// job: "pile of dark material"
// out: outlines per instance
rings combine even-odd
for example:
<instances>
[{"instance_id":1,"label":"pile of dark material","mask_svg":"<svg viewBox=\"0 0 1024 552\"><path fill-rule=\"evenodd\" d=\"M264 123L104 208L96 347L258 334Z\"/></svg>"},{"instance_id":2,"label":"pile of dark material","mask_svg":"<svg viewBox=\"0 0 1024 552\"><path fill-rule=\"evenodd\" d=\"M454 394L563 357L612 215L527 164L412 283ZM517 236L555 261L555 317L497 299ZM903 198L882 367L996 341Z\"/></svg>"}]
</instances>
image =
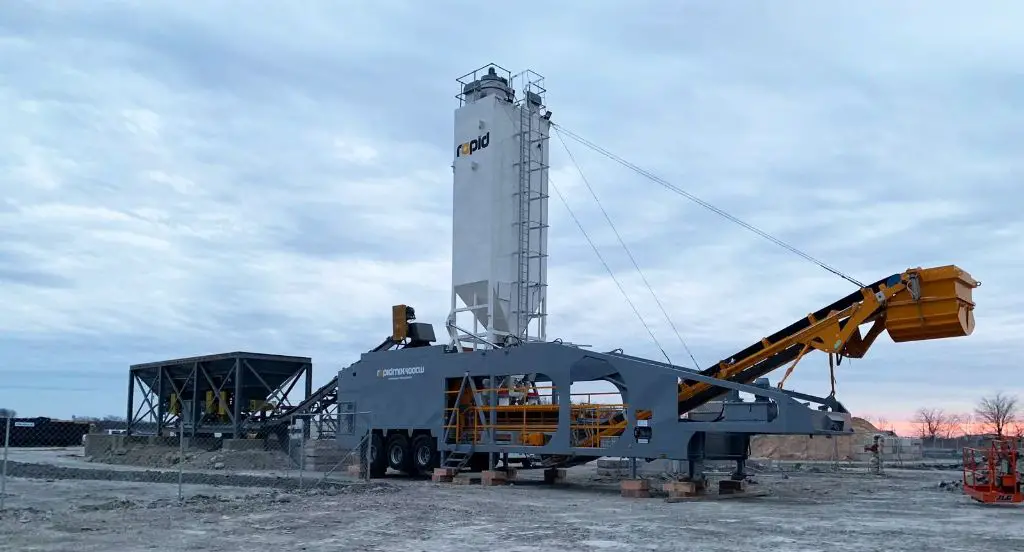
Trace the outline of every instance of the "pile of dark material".
<instances>
[{"instance_id":1,"label":"pile of dark material","mask_svg":"<svg viewBox=\"0 0 1024 552\"><path fill-rule=\"evenodd\" d=\"M89 423L59 420L42 417L35 418L13 418L9 421L10 425L9 446L23 448L73 447L82 445L83 436L89 432ZM4 432L8 423L7 418L0 418L0 433ZM4 438L0 434L0 439Z\"/></svg>"},{"instance_id":2,"label":"pile of dark material","mask_svg":"<svg viewBox=\"0 0 1024 552\"><path fill-rule=\"evenodd\" d=\"M953 481L943 481L939 483L939 489L951 492L957 492L962 490L963 484L962 480L955 480Z\"/></svg>"},{"instance_id":3,"label":"pile of dark material","mask_svg":"<svg viewBox=\"0 0 1024 552\"><path fill-rule=\"evenodd\" d=\"M901 466L893 466L901 469L914 470L955 470L959 471L963 469L962 463L951 463L947 464L931 463L909 463Z\"/></svg>"}]
</instances>

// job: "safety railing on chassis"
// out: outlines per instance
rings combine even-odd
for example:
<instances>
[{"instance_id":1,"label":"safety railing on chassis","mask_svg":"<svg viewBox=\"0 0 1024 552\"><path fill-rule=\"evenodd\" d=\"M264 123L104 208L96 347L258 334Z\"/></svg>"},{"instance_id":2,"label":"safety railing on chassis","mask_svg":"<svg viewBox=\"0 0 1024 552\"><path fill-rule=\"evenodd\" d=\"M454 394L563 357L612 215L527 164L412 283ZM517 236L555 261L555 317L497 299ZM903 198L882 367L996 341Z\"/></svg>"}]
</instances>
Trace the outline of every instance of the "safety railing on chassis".
<instances>
[{"instance_id":1,"label":"safety railing on chassis","mask_svg":"<svg viewBox=\"0 0 1024 552\"><path fill-rule=\"evenodd\" d=\"M545 444L544 435L558 431L558 415L561 408L556 404L519 404L479 405L473 404L445 408L445 419L454 421L443 426L445 433L451 435L454 431L454 442L462 444L480 444L488 434L494 436L495 442L511 441L511 434L518 433L520 437L516 445L537 446ZM599 446L588 444L601 442L592 438L618 416L624 416L627 405L619 403L599 403L591 402L595 396L620 396L615 392L591 392L587 393L570 393L570 425L572 446ZM478 394L497 392L500 389L479 389ZM492 424L489 420L491 412L501 419ZM573 398L586 397L588 402L573 403ZM555 390L553 386L535 388ZM458 394L460 391L448 391L447 394Z\"/></svg>"},{"instance_id":2,"label":"safety railing on chassis","mask_svg":"<svg viewBox=\"0 0 1024 552\"><path fill-rule=\"evenodd\" d=\"M523 389L533 390L539 392L535 395L537 402L535 404L552 406L552 396L557 396L557 386L544 386L532 385L530 386L522 386L517 389L510 389L514 392L520 394L524 393ZM570 402L572 402L586 396L586 400L579 400L577 404L584 404L595 403L592 397L599 396L616 396L621 398L619 392L570 392ZM495 393L501 398L505 398L509 396L508 392L510 391L509 387L499 387L497 388L477 388L475 393L484 394ZM450 389L445 391L445 395L456 395L468 392L464 390L463 391ZM550 393L539 393L545 390L550 391Z\"/></svg>"}]
</instances>

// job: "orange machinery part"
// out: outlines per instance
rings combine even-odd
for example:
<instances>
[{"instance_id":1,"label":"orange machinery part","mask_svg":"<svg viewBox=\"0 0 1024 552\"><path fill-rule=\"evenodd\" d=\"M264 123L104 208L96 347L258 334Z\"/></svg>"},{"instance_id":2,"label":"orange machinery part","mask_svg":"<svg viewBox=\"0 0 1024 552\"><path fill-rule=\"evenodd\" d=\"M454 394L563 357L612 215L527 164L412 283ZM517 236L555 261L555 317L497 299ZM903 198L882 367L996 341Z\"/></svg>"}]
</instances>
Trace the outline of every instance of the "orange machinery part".
<instances>
[{"instance_id":1,"label":"orange machinery part","mask_svg":"<svg viewBox=\"0 0 1024 552\"><path fill-rule=\"evenodd\" d=\"M915 300L913 291L909 286L902 289L891 298L886 308L885 328L894 342L902 342L968 336L973 332L975 325L972 290L981 284L954 264L926 269L909 269L907 274L916 274L920 287L919 299Z\"/></svg>"},{"instance_id":2,"label":"orange machinery part","mask_svg":"<svg viewBox=\"0 0 1024 552\"><path fill-rule=\"evenodd\" d=\"M963 452L963 492L974 500L986 504L1018 504L1024 502L1024 494L1019 476L1018 465L1021 443L1014 440L994 440L987 450L967 448Z\"/></svg>"}]
</instances>

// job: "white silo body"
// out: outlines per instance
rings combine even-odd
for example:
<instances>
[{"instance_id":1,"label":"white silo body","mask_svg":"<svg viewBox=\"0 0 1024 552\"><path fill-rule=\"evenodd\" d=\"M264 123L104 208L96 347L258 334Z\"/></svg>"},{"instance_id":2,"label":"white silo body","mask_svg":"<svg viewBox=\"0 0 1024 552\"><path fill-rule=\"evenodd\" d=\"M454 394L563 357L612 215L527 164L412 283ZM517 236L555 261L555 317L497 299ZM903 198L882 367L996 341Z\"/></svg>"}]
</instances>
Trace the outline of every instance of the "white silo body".
<instances>
[{"instance_id":1,"label":"white silo body","mask_svg":"<svg viewBox=\"0 0 1024 552\"><path fill-rule=\"evenodd\" d=\"M549 113L543 106L542 78L528 70L514 76L492 64L461 78L460 106L455 112L453 155L453 208L452 313L449 319L453 343L470 346L474 335L492 343L502 342L510 335L525 340L544 340L546 311L548 191L548 159Z\"/></svg>"}]
</instances>

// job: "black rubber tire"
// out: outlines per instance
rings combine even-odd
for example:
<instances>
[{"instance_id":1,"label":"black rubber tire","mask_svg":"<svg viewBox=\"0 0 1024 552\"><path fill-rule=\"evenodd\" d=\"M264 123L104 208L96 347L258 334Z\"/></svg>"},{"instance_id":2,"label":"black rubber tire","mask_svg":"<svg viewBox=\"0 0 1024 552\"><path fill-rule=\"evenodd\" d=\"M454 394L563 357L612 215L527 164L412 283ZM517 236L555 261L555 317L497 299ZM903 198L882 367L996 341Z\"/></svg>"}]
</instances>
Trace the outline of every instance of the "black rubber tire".
<instances>
[{"instance_id":1,"label":"black rubber tire","mask_svg":"<svg viewBox=\"0 0 1024 552\"><path fill-rule=\"evenodd\" d=\"M379 433L374 433L370 440L370 478L381 478L385 476L388 466L387 457L385 449L384 437Z\"/></svg>"},{"instance_id":2,"label":"black rubber tire","mask_svg":"<svg viewBox=\"0 0 1024 552\"><path fill-rule=\"evenodd\" d=\"M416 474L422 477L430 477L434 469L440 466L440 462L439 453L436 446L436 439L428 434L422 434L415 437L412 442L411 449L411 454L413 461Z\"/></svg>"},{"instance_id":3,"label":"black rubber tire","mask_svg":"<svg viewBox=\"0 0 1024 552\"><path fill-rule=\"evenodd\" d=\"M393 433L387 438L386 452L387 464L393 469L408 475L413 475L415 472L413 461L413 457L408 437L402 433Z\"/></svg>"}]
</instances>

